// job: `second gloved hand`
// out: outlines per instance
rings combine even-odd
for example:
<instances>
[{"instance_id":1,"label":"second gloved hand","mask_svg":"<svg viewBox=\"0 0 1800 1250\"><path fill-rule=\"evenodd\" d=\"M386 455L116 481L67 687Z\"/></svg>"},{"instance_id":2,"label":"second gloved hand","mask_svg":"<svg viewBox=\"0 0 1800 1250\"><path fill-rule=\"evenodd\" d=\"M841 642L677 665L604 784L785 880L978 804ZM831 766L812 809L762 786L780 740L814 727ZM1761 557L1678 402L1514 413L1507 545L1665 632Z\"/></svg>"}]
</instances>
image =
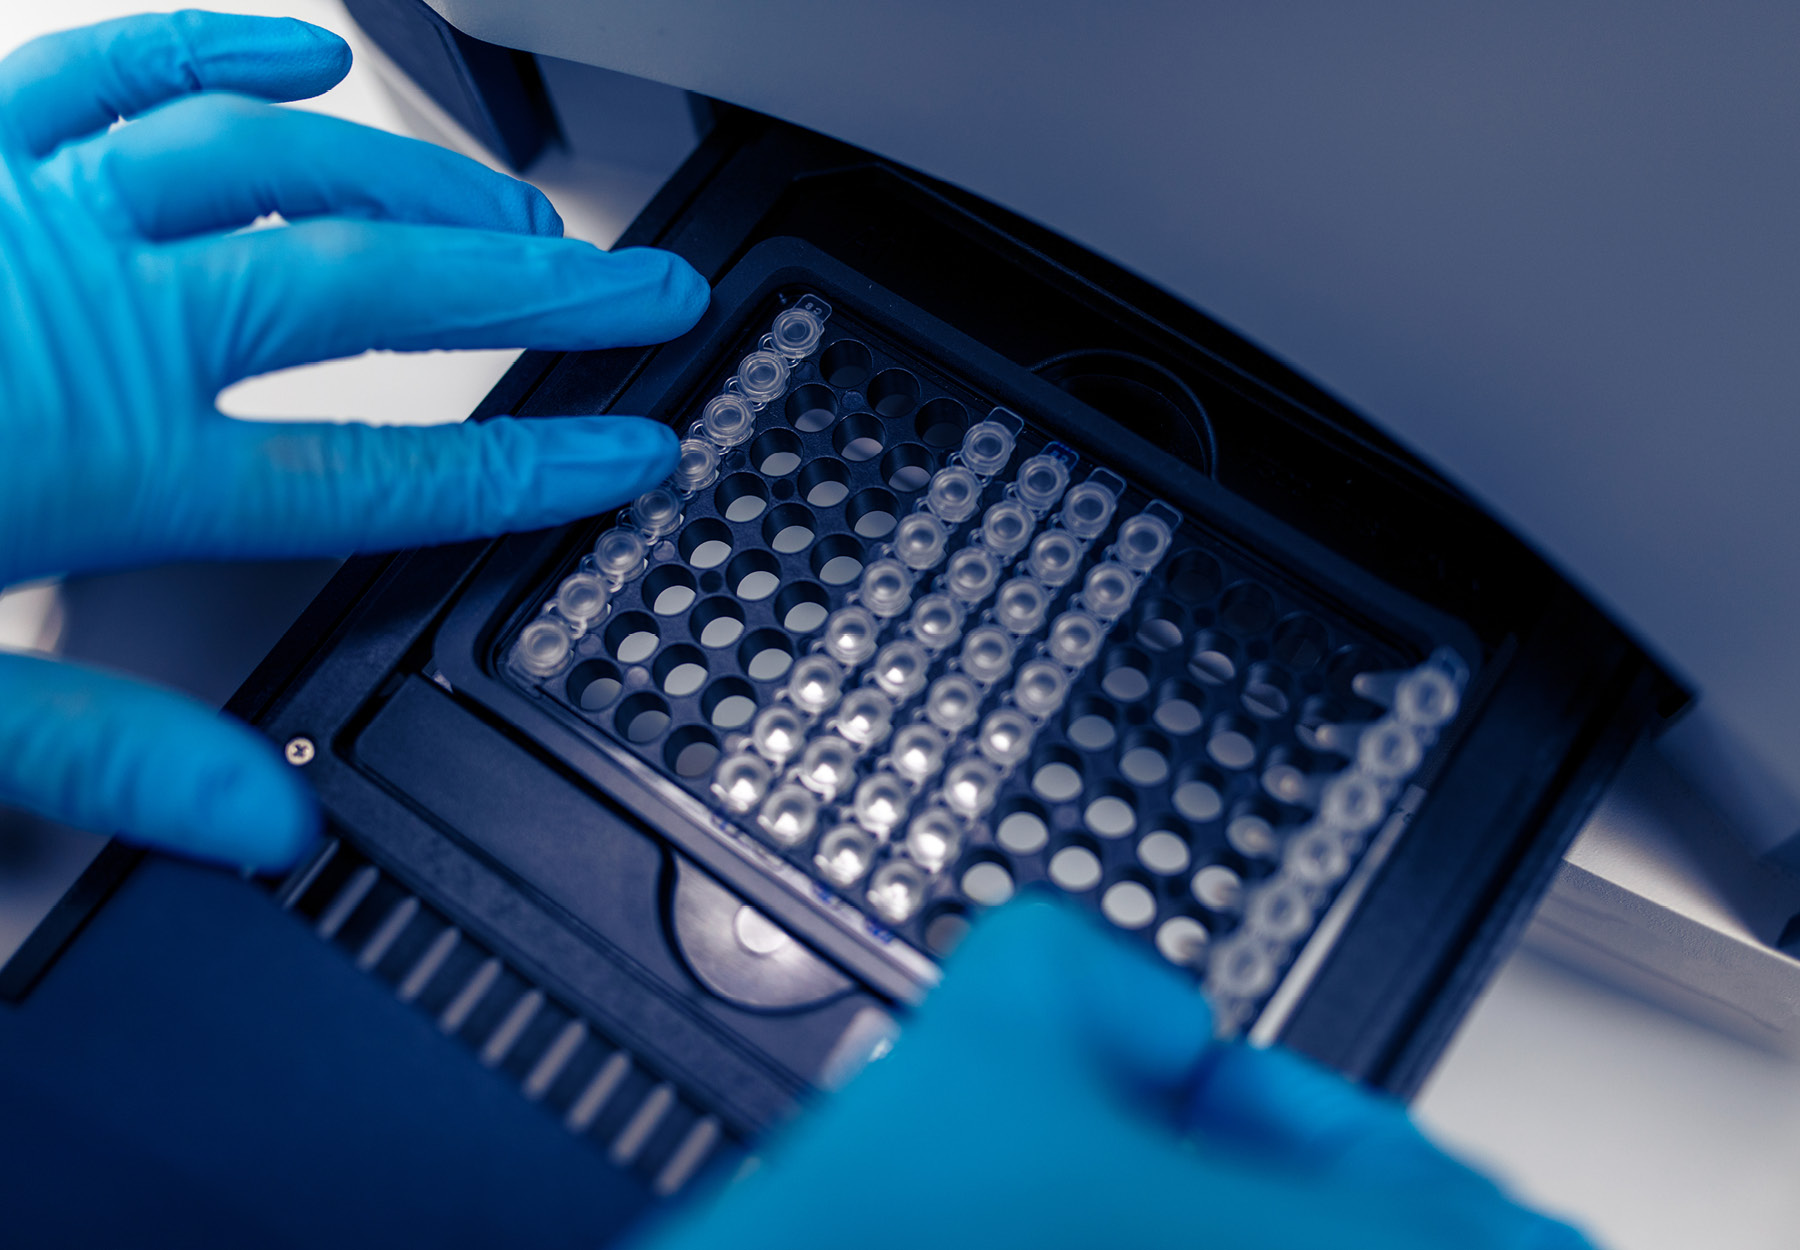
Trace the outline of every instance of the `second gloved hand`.
<instances>
[{"instance_id":1,"label":"second gloved hand","mask_svg":"<svg viewBox=\"0 0 1800 1250\"><path fill-rule=\"evenodd\" d=\"M674 464L675 435L663 425L627 418L512 420L425 429L233 422L215 411L215 395L243 377L374 348L594 348L661 341L687 330L707 306L707 284L677 257L645 248L612 254L562 237L560 219L536 189L436 147L268 103L319 94L348 71L349 51L334 35L301 22L192 12L126 19L39 39L0 62L0 586L40 576L187 559L316 555L449 541L564 521L614 506L663 478ZM36 659L0 658L0 802L196 853L269 868L292 860L317 824L308 795L266 742L182 699ZM241 230L271 212L289 223L277 229Z\"/></svg>"},{"instance_id":2,"label":"second gloved hand","mask_svg":"<svg viewBox=\"0 0 1800 1250\"><path fill-rule=\"evenodd\" d=\"M1028 1247L1057 1250L1581 1250L1588 1245L1575 1231L1514 1205L1490 1182L1441 1153L1414 1128L1403 1110L1289 1054L1213 1043L1210 1014L1194 986L1063 905L1024 900L977 924L893 1050L772 1145L760 1167L700 1208L640 1238L634 1250L799 1250L840 1245L865 1250L916 1250L920 1247Z\"/></svg>"}]
</instances>

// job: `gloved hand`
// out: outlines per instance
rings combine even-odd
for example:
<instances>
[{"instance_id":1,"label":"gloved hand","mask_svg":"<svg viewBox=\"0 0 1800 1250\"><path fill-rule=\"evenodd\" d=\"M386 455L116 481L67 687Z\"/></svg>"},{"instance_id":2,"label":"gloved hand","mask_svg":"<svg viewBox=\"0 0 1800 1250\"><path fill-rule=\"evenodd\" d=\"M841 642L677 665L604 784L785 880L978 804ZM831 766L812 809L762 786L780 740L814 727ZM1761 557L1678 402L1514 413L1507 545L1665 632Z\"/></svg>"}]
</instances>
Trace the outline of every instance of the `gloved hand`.
<instances>
[{"instance_id":1,"label":"gloved hand","mask_svg":"<svg viewBox=\"0 0 1800 1250\"><path fill-rule=\"evenodd\" d=\"M1572 1230L1514 1205L1494 1185L1439 1151L1415 1129L1403 1111L1288 1053L1213 1043L1209 1011L1192 986L1061 904L1023 899L977 924L894 1049L770 1146L760 1167L710 1201L638 1236L635 1250L799 1250L840 1245L865 1250L918 1250L919 1246L1227 1250L1580 1250L1588 1244Z\"/></svg>"},{"instance_id":2,"label":"gloved hand","mask_svg":"<svg viewBox=\"0 0 1800 1250\"><path fill-rule=\"evenodd\" d=\"M634 496L672 469L676 439L666 426L624 417L512 421L423 429L233 422L215 411L217 392L245 376L375 348L592 348L663 341L690 328L709 300L706 284L678 257L646 249L610 254L561 236L561 221L536 189L430 145L263 102L314 96L342 78L351 57L340 39L304 22L188 12L126 19L38 39L0 63L0 586L35 577L180 559L317 555L463 539L590 515ZM294 860L318 822L309 794L264 739L187 699L76 668L0 655L0 802L199 855L270 869ZM269 212L293 224L241 232Z\"/></svg>"}]
</instances>

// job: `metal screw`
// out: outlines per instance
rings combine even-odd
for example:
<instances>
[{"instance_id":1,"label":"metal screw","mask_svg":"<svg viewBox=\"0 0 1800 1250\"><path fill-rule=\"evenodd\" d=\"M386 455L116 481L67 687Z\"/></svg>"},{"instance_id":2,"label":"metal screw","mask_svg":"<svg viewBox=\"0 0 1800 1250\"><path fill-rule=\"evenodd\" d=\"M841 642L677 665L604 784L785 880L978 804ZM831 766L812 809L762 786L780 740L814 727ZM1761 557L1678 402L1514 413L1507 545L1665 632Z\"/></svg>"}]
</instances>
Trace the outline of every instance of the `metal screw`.
<instances>
[{"instance_id":1,"label":"metal screw","mask_svg":"<svg viewBox=\"0 0 1800 1250\"><path fill-rule=\"evenodd\" d=\"M316 754L315 744L308 737L297 736L287 742L284 749L284 756L289 764L297 767L304 766L312 761Z\"/></svg>"}]
</instances>

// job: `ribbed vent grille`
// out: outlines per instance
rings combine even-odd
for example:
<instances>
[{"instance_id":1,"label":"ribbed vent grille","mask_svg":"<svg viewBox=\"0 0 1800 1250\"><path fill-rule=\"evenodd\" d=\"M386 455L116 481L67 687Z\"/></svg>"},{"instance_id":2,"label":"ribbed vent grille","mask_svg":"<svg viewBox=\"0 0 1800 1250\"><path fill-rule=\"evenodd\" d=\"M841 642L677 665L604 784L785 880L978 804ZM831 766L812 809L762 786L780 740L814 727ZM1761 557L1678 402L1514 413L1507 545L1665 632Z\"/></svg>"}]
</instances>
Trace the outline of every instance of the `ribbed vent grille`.
<instances>
[{"instance_id":1,"label":"ribbed vent grille","mask_svg":"<svg viewBox=\"0 0 1800 1250\"><path fill-rule=\"evenodd\" d=\"M341 841L333 840L279 889L277 899L405 1001L433 1018L440 1030L465 1042L481 1064L509 1075L524 1096L556 1115L568 1130L596 1144L616 1166L630 1168L662 1196L676 1193L712 1158L724 1139L720 1123L624 1049L611 1043L589 1022L519 974L503 960Z\"/></svg>"}]
</instances>

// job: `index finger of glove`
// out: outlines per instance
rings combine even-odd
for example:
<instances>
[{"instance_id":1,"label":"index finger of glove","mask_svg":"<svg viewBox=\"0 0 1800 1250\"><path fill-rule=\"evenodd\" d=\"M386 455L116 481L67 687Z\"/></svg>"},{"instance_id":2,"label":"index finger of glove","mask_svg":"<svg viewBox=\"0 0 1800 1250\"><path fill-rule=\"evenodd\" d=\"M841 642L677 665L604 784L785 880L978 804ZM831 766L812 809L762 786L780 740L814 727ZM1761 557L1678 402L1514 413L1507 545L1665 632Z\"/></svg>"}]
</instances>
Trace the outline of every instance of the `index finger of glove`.
<instances>
[{"instance_id":1,"label":"index finger of glove","mask_svg":"<svg viewBox=\"0 0 1800 1250\"><path fill-rule=\"evenodd\" d=\"M98 671L30 656L0 654L0 801L83 829L111 833L194 857L263 869L280 869L292 863L314 839L319 818L310 792L267 740L188 697Z\"/></svg>"},{"instance_id":2,"label":"index finger of glove","mask_svg":"<svg viewBox=\"0 0 1800 1250\"><path fill-rule=\"evenodd\" d=\"M184 11L172 14L134 16L48 35L28 43L0 62L0 124L12 144L37 158L62 144L105 129L119 118L133 116L171 99L208 90L233 91L279 102L318 95L342 79L351 62L349 47L333 33L299 20Z\"/></svg>"}]
</instances>

